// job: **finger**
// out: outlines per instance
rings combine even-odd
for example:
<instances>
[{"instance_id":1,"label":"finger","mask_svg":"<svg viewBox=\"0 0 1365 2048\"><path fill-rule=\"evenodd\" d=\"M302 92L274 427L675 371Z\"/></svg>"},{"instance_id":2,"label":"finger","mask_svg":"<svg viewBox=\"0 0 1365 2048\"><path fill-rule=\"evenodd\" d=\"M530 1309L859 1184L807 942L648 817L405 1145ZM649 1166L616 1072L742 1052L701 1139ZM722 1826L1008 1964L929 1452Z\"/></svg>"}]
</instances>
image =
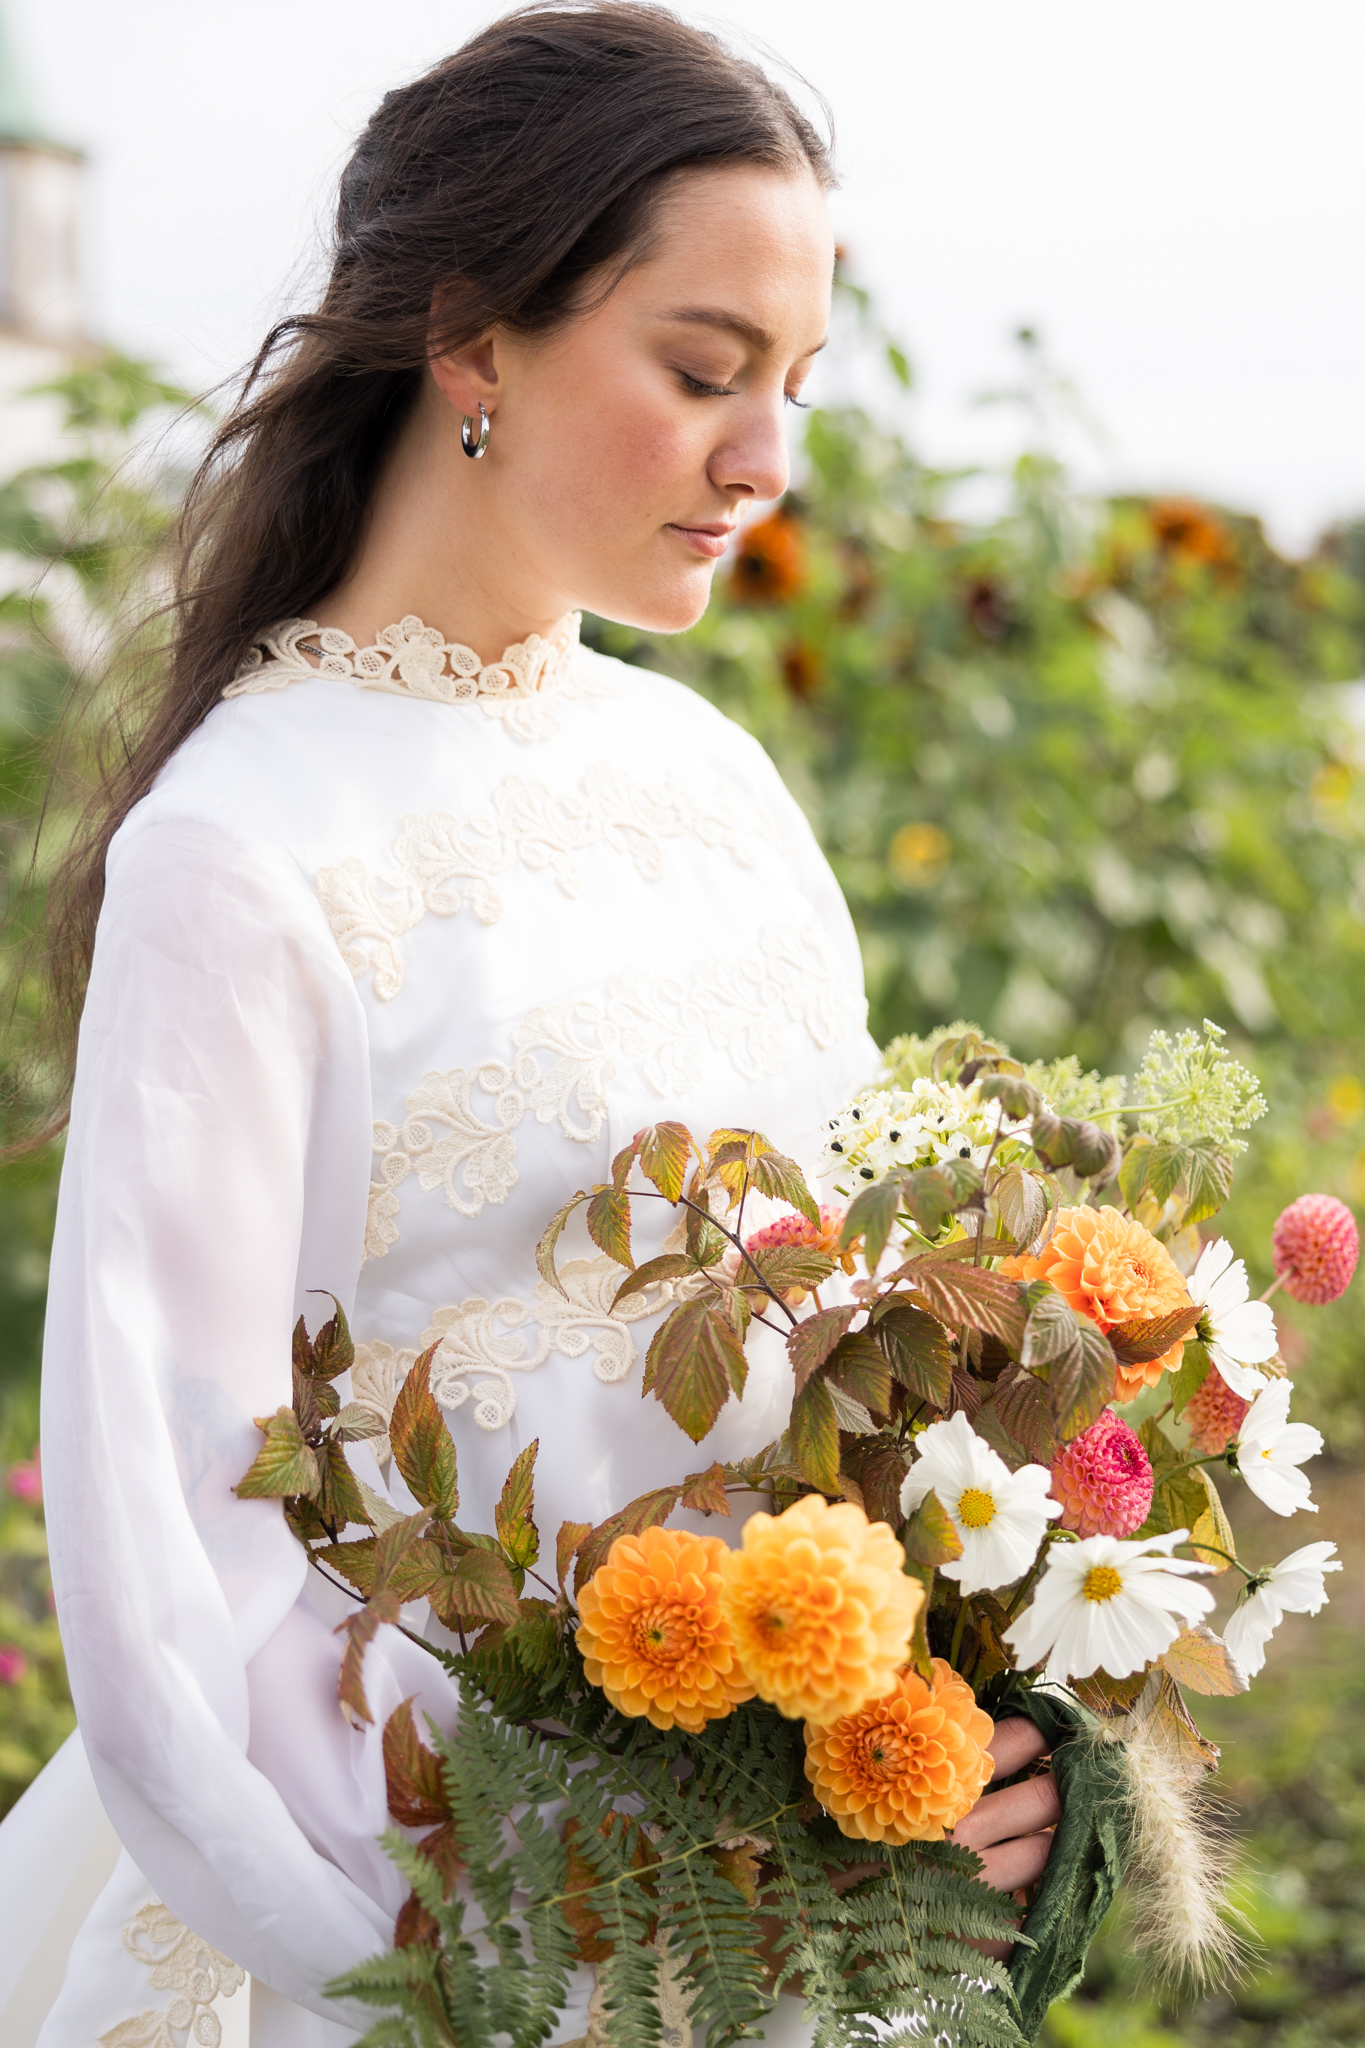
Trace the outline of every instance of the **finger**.
<instances>
[{"instance_id":1,"label":"finger","mask_svg":"<svg viewBox=\"0 0 1365 2048\"><path fill-rule=\"evenodd\" d=\"M982 1880L999 1890L1011 1893L1033 1885L1042 1877L1054 1837L1049 1830L1011 1839L986 1850L983 1855Z\"/></svg>"},{"instance_id":2,"label":"finger","mask_svg":"<svg viewBox=\"0 0 1365 2048\"><path fill-rule=\"evenodd\" d=\"M987 1747L995 1762L994 1777L999 1780L1009 1777L1046 1752L1047 1744L1041 1732L1031 1720L1019 1716L999 1722Z\"/></svg>"},{"instance_id":3,"label":"finger","mask_svg":"<svg viewBox=\"0 0 1365 2048\"><path fill-rule=\"evenodd\" d=\"M1055 1824L1061 1815L1061 1805L1053 1776L1049 1773L982 1797L953 1831L953 1839L961 1845L980 1851L986 1847L1013 1837L1030 1834Z\"/></svg>"}]
</instances>

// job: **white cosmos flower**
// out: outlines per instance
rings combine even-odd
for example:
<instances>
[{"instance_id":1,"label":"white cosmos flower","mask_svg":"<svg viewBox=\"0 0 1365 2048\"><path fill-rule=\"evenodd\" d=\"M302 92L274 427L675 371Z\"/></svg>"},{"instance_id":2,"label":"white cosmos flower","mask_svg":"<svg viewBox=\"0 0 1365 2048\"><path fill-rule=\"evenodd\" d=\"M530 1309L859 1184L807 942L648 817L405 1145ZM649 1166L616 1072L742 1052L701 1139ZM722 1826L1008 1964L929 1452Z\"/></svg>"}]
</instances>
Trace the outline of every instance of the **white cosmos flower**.
<instances>
[{"instance_id":1,"label":"white cosmos flower","mask_svg":"<svg viewBox=\"0 0 1365 2048\"><path fill-rule=\"evenodd\" d=\"M1224 1644L1248 1677L1259 1673L1265 1665L1265 1645L1286 1612L1316 1614L1327 1601L1325 1573L1345 1568L1336 1556L1336 1543L1322 1541L1305 1546L1285 1558L1279 1565L1257 1576L1247 1597L1236 1609L1224 1628Z\"/></svg>"},{"instance_id":2,"label":"white cosmos flower","mask_svg":"<svg viewBox=\"0 0 1365 2048\"><path fill-rule=\"evenodd\" d=\"M1191 1301L1204 1310L1196 1330L1222 1377L1237 1395L1250 1402L1268 1383L1266 1375L1254 1369L1274 1358L1278 1351L1278 1338L1273 1310L1267 1302L1249 1299L1249 1285L1244 1261L1235 1258L1229 1241L1220 1238L1206 1245L1187 1283Z\"/></svg>"},{"instance_id":3,"label":"white cosmos flower","mask_svg":"<svg viewBox=\"0 0 1365 2048\"><path fill-rule=\"evenodd\" d=\"M1186 1625L1210 1612L1215 1600L1207 1588L1189 1581L1210 1567L1169 1555L1176 1545L1188 1541L1188 1532L1181 1530L1159 1537L1126 1541L1103 1535L1053 1545L1032 1602L1004 1634L1021 1668L1032 1668L1046 1660L1043 1676L1049 1683L1087 1677L1102 1667L1114 1679L1138 1672L1168 1649Z\"/></svg>"},{"instance_id":4,"label":"white cosmos flower","mask_svg":"<svg viewBox=\"0 0 1365 2048\"><path fill-rule=\"evenodd\" d=\"M964 1596L1010 1584L1022 1576L1034 1560L1048 1523L1063 1512L1062 1505L1046 1497L1052 1478L1047 1468L1033 1463L1012 1473L1005 1462L971 1427L962 1411L930 1426L916 1440L918 1455L901 1488L902 1511L910 1514L932 1489L957 1530L963 1545L962 1556L941 1566L942 1576L957 1580Z\"/></svg>"},{"instance_id":5,"label":"white cosmos flower","mask_svg":"<svg viewBox=\"0 0 1365 2048\"><path fill-rule=\"evenodd\" d=\"M1318 1512L1311 1499L1309 1479L1295 1468L1322 1450L1324 1438L1315 1427L1288 1422L1288 1411L1292 1388L1290 1381L1275 1379L1257 1394L1242 1423L1235 1447L1238 1471L1256 1496L1274 1512L1286 1517L1301 1509Z\"/></svg>"}]
</instances>

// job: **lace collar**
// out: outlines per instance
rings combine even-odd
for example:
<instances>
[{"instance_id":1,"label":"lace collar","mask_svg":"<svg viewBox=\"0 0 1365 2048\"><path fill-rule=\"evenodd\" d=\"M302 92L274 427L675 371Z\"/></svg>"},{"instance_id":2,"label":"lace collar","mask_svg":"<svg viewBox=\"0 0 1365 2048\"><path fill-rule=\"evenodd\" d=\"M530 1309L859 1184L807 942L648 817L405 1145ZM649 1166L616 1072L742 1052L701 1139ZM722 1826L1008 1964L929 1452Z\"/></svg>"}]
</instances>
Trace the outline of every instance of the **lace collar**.
<instances>
[{"instance_id":1,"label":"lace collar","mask_svg":"<svg viewBox=\"0 0 1365 2048\"><path fill-rule=\"evenodd\" d=\"M477 702L487 715L505 721L520 738L539 738L556 729L557 718L549 698L603 693L588 682L579 642L580 613L570 613L544 638L536 634L507 647L499 661L483 665L469 646L444 641L440 632L411 615L379 632L373 645L362 648L346 633L305 620L290 620L266 633L250 648L224 698L268 693L320 677L349 679L359 687L448 704Z\"/></svg>"}]
</instances>

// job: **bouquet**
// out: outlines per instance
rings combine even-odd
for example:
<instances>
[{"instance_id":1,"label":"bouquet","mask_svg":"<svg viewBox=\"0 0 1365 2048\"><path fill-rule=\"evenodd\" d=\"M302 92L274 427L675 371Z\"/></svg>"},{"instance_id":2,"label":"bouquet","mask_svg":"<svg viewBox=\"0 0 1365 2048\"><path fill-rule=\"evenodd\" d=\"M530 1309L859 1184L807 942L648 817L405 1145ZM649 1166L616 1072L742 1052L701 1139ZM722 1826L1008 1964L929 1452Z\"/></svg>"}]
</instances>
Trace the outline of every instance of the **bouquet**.
<instances>
[{"instance_id":1,"label":"bouquet","mask_svg":"<svg viewBox=\"0 0 1365 2048\"><path fill-rule=\"evenodd\" d=\"M1163 1970L1219 1971L1236 1951L1222 1897L1222 1851L1201 1792L1218 1752L1197 1730L1186 1696L1244 1691L1283 1612L1319 1610L1335 1546L1315 1542L1267 1568L1240 1559L1219 1487L1238 1478L1280 1516L1313 1507L1302 1466L1323 1440L1293 1421L1269 1299L1251 1301L1244 1264L1203 1226L1224 1202L1261 1095L1209 1024L1153 1043L1133 1087L1065 1060L1026 1067L966 1025L892 1044L881 1081L831 1118L821 1170L841 1199L821 1207L798 1166L754 1131L651 1125L551 1221L536 1252L542 1277L557 1286L556 1248L574 1212L622 1273L616 1301L656 1288L672 1303L649 1345L643 1387L696 1446L745 1387L754 1328L780 1332L791 1367L790 1419L780 1438L741 1464L709 1463L544 1546L534 1513L535 1443L511 1465L491 1532L461 1528L456 1451L419 1357L387 1418L336 1391L353 1355L340 1309L314 1340L297 1327L293 1405L260 1422L266 1440L238 1494L278 1498L314 1564L352 1593L339 1685L342 1709L366 1722L365 1646L421 1599L442 1627L419 1641L461 1681L456 1727L418 1732L409 1703L384 1728L392 1854L411 1884L391 1950L330 1988L382 2011L369 2048L533 2046L553 2032L580 1962L596 1966L587 2044L722 2043L756 2032L781 1991L800 1993L819 2045L933 2037L972 2048L1034 2040L1051 2002L1079 1981L1087 1946L1126 1872L1140 1932ZM1042 1883L1028 1900L992 1891L952 1833L991 1781L994 1721L1021 1713L1046 1735L1065 1808ZM1334 1298L1355 1269L1356 1226L1341 1202L1308 1194L1275 1225L1275 1285L1308 1302ZM346 1443L380 1433L414 1510L404 1515L352 1473ZM676 1224L660 1255L635 1263L631 1226L640 1203L670 1205ZM737 1523L732 1541L667 1525L679 1508ZM1242 1595L1219 1636L1210 1579L1239 1578Z\"/></svg>"}]
</instances>

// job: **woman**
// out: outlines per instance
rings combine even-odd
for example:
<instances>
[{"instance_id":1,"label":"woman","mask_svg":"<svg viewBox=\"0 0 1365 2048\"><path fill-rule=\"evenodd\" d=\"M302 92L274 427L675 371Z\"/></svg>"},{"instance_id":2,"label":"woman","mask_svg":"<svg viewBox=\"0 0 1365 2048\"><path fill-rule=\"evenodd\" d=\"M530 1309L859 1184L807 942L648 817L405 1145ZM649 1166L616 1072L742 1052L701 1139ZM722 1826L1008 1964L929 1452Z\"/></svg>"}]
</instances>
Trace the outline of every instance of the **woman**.
<instances>
[{"instance_id":1,"label":"woman","mask_svg":"<svg viewBox=\"0 0 1365 2048\"><path fill-rule=\"evenodd\" d=\"M336 1706L336 1596L309 1576L277 1505L231 1494L260 1441L253 1420L289 1399L291 1324L337 1296L361 1345L354 1393L383 1410L413 1350L441 1337L434 1381L456 1434L466 1526L486 1527L511 1458L539 1437L538 1520L594 1520L677 1472L681 1439L657 1402L640 1400L641 1327L609 1315L610 1270L583 1239L566 1302L538 1285L531 1253L544 1220L644 1122L747 1123L809 1160L821 1117L873 1071L854 934L828 867L761 749L683 687L581 649L578 609L661 632L691 625L742 511L787 487L785 416L824 341L833 261L827 149L781 90L711 38L650 7L612 4L524 9L382 103L342 180L333 271L320 311L276 330L192 493L172 652L160 705L71 870L62 942L77 970L98 908L53 1271L43 1422L56 1586L85 1751L125 1853L76 1942L41 2048L211 2036L208 2001L250 1972L253 2048L345 2042L364 2021L323 1998L327 1979L387 1943L404 1887L383 1854L382 1720L404 1696L447 1720L454 1696L433 1662L386 1628L366 1665L375 1726L352 1730ZM1046 1779L984 1800L962 1829L1006 1888L1037 1879L1057 1809ZM707 1456L740 1457L776 1433L784 1366L767 1359L706 1441ZM1006 1771L1040 1746L1025 1723L996 1737ZM802 2039L799 2004L786 2000L769 2038Z\"/></svg>"}]
</instances>

